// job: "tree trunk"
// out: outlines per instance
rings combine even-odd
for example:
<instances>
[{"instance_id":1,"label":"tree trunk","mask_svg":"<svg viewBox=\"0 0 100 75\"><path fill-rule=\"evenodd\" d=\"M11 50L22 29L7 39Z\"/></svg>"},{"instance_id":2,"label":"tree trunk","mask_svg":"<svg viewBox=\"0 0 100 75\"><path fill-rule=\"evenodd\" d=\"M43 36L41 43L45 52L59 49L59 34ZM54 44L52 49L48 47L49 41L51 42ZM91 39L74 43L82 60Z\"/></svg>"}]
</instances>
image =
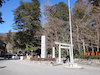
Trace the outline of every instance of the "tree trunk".
<instances>
[{"instance_id":1,"label":"tree trunk","mask_svg":"<svg viewBox=\"0 0 100 75\"><path fill-rule=\"evenodd\" d=\"M94 49L92 44L91 46L93 55L94 55Z\"/></svg>"},{"instance_id":2,"label":"tree trunk","mask_svg":"<svg viewBox=\"0 0 100 75\"><path fill-rule=\"evenodd\" d=\"M97 51L99 51L99 49L100 37L99 26L99 21L97 21L97 25L96 29L97 33Z\"/></svg>"},{"instance_id":3,"label":"tree trunk","mask_svg":"<svg viewBox=\"0 0 100 75\"><path fill-rule=\"evenodd\" d=\"M80 49L80 45L79 36L79 26L77 24L77 37L78 47L79 55L81 53Z\"/></svg>"},{"instance_id":4,"label":"tree trunk","mask_svg":"<svg viewBox=\"0 0 100 75\"><path fill-rule=\"evenodd\" d=\"M83 41L83 46L84 56L86 52L85 49L85 42L83 38L82 43Z\"/></svg>"}]
</instances>

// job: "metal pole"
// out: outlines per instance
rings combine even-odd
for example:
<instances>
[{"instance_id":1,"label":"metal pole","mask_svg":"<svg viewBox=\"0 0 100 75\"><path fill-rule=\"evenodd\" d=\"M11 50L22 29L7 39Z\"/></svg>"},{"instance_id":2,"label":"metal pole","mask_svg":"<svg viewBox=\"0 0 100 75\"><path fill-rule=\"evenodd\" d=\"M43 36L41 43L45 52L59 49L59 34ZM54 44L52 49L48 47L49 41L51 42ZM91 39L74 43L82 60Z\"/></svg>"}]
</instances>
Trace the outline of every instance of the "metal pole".
<instances>
[{"instance_id":1,"label":"metal pole","mask_svg":"<svg viewBox=\"0 0 100 75\"><path fill-rule=\"evenodd\" d=\"M70 53L70 62L73 63L74 63L73 56L73 47L72 34L72 28L71 21L71 17L70 4L70 0L68 0L69 10L69 18L70 30L70 40L71 44Z\"/></svg>"}]
</instances>

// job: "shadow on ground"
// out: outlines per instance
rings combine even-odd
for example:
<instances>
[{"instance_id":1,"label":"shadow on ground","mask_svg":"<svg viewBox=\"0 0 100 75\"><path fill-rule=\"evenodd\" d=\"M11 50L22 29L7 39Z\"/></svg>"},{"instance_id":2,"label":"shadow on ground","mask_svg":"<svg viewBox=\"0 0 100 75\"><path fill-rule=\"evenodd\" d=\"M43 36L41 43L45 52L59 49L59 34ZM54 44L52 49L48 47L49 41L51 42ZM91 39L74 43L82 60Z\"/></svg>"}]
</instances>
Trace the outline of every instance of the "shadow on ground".
<instances>
[{"instance_id":1,"label":"shadow on ground","mask_svg":"<svg viewBox=\"0 0 100 75\"><path fill-rule=\"evenodd\" d=\"M0 66L0 69L6 68L8 66Z\"/></svg>"}]
</instances>

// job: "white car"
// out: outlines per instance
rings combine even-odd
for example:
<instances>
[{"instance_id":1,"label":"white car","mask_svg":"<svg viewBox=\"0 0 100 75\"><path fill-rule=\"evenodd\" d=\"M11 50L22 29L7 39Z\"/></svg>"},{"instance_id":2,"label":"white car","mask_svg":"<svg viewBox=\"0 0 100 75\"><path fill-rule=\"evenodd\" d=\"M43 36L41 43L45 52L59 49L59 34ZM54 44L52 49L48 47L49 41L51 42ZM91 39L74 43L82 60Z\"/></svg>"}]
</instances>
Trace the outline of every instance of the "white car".
<instances>
[{"instance_id":1,"label":"white car","mask_svg":"<svg viewBox=\"0 0 100 75\"><path fill-rule=\"evenodd\" d=\"M17 54L13 54L15 55L12 55L12 59L19 59L19 55L18 57Z\"/></svg>"}]
</instances>

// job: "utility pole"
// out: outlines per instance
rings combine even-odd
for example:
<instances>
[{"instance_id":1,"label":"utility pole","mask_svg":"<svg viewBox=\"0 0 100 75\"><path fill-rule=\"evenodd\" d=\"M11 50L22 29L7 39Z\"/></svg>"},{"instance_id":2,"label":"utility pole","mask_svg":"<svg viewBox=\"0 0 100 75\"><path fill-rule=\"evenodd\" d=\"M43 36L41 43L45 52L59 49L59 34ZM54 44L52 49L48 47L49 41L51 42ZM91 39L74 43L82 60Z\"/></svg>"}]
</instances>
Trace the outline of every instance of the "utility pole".
<instances>
[{"instance_id":1,"label":"utility pole","mask_svg":"<svg viewBox=\"0 0 100 75\"><path fill-rule=\"evenodd\" d=\"M71 19L71 15L70 4L70 0L68 0L69 10L69 18L70 30L70 41L71 45L70 50L70 61L72 65L74 63L73 56L73 47L72 34L72 30Z\"/></svg>"}]
</instances>

